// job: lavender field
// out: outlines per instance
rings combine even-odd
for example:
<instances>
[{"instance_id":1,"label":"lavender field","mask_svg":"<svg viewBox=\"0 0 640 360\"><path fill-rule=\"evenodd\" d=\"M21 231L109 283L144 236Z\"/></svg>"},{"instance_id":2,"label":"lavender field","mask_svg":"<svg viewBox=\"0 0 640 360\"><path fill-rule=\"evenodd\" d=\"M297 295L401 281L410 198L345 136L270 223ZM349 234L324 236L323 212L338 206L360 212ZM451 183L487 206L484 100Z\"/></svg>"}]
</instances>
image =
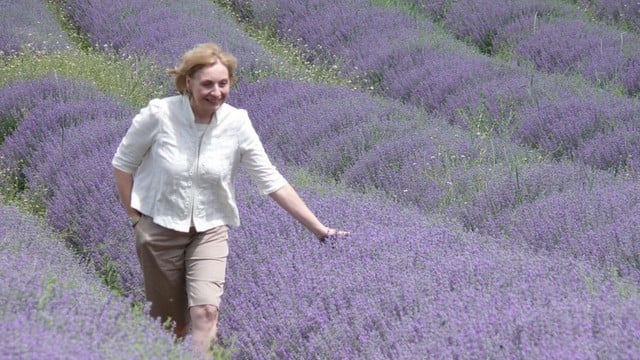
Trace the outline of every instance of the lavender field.
<instances>
[{"instance_id":1,"label":"lavender field","mask_svg":"<svg viewBox=\"0 0 640 360\"><path fill-rule=\"evenodd\" d=\"M126 0L0 0L0 229L0 328L3 334L0 359L190 359L194 355L148 314L133 239L112 180L111 157L135 113L151 99L175 93L165 69L174 66L183 52L198 43L214 41L239 58L239 79L228 102L247 110L271 158L324 223L353 232L347 240L324 245L256 189L247 176L240 175L236 187L243 226L231 230L227 286L221 307L220 344L212 358L244 359L635 359L640 351L640 6L634 1L604 0L370 0Z\"/></svg>"}]
</instances>

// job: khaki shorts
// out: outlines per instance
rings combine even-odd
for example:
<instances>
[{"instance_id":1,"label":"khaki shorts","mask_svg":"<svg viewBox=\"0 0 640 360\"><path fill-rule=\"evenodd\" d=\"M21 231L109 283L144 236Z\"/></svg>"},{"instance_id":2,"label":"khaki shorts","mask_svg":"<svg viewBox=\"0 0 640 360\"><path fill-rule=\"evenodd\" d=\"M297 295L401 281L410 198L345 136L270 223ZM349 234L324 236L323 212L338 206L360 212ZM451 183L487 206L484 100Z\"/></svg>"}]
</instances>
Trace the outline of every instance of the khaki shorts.
<instances>
[{"instance_id":1,"label":"khaki shorts","mask_svg":"<svg viewBox=\"0 0 640 360\"><path fill-rule=\"evenodd\" d=\"M150 316L161 318L163 322L169 320L185 325L188 321L188 307L208 304L219 307L224 288L226 261L228 254L228 226L224 225L199 233L192 228L188 234L165 228L154 223L152 218L143 215L135 227L136 249L143 273L146 297L151 303Z\"/></svg>"}]
</instances>

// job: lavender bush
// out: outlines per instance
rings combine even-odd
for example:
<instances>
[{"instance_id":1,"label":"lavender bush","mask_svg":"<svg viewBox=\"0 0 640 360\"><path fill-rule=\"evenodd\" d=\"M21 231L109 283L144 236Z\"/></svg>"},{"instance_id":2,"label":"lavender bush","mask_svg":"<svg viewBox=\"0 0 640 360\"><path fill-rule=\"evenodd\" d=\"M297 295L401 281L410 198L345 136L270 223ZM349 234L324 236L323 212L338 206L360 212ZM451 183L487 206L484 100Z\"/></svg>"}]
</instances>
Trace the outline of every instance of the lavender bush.
<instances>
[{"instance_id":1,"label":"lavender bush","mask_svg":"<svg viewBox=\"0 0 640 360\"><path fill-rule=\"evenodd\" d=\"M519 56L532 62L537 69L557 73L578 73L596 82L621 82L628 66L630 57L640 51L640 41L637 37L589 24L580 20L560 20L540 25L538 30L532 32L530 36L515 46L515 53Z\"/></svg>"},{"instance_id":2,"label":"lavender bush","mask_svg":"<svg viewBox=\"0 0 640 360\"><path fill-rule=\"evenodd\" d=\"M325 175L339 179L341 174L363 154L370 150L376 143L401 136L414 131L422 126L419 111L400 104L373 97L365 93L341 87L284 80L275 78L258 83L241 85L233 93L233 103L237 106L247 109L252 116L254 125L263 138L267 139L269 144L268 150L272 156L294 164L301 165Z\"/></svg>"},{"instance_id":3,"label":"lavender bush","mask_svg":"<svg viewBox=\"0 0 640 360\"><path fill-rule=\"evenodd\" d=\"M47 209L47 220L54 229L68 232L68 240L93 262L98 269L103 272L111 271L113 285L120 291L138 300L144 299L143 292L142 276L136 255L132 232L126 221L126 216L121 207L112 179L114 173L109 163L118 143L100 143L101 150L95 152L90 156L78 158L74 163L67 166L64 172L58 175L56 188L50 189L51 195L45 202Z\"/></svg>"},{"instance_id":4,"label":"lavender bush","mask_svg":"<svg viewBox=\"0 0 640 360\"><path fill-rule=\"evenodd\" d=\"M326 358L411 358L416 356L462 358L632 358L640 349L640 302L634 270L637 266L637 190L634 183L614 182L607 176L564 164L555 166L537 164L540 155L486 136L498 126L515 127L506 133L531 134L532 144L554 154L541 144L571 144L562 149L576 157L602 136L630 136L634 128L633 106L603 111L594 122L579 123L577 129L552 126L550 138L537 130L565 115L577 99L589 98L604 106L621 103L552 88L536 88L538 74L532 74L523 90L523 78L467 51L428 47L425 30L408 19L407 35L398 31L402 17L396 11L373 7L364 1L326 7L321 2L256 2L249 14L277 14L272 19L295 23L289 28L276 28L293 41L300 37L292 28L311 29L322 35L309 53L340 54L347 61L355 58L384 94L435 110L445 110L475 132L470 135L451 129L414 109L344 89L271 79L239 86L231 101L249 109L268 150L280 160L321 169L328 174L352 174L355 186L376 186L393 191L392 185L415 186L412 197L399 202L335 188L306 173L281 167L288 177L317 187L299 189L309 204L326 223L354 231L348 240L321 244L266 197L259 197L246 177L241 177L237 188L244 226L231 232L231 255L221 325L223 343L238 345L238 358L304 358L310 355ZM64 139L54 126L47 130L56 134L48 144L24 142L17 147L26 158L50 157L57 165L45 166L29 160L22 169L30 181L50 185L47 218L55 228L70 233L84 253L101 266L113 264L127 292L135 298L141 290L130 230L126 227L112 183L109 163L127 108L119 116L90 118L65 129ZM458 199L443 215L468 219L465 225L485 234L458 232L455 222L440 224L410 203L432 195L441 205L448 196ZM412 39L407 47L393 44L377 55L369 28L377 17L387 15L390 29L376 29L378 39ZM140 8L112 6L122 12L107 24L121 32L120 19L129 26ZM494 84L513 76L514 96L481 85L491 80ZM62 102L69 116L83 113L82 98ZM159 14L181 14L183 10L147 3ZM12 107L16 121L30 121L22 107ZM25 127L10 128L11 139L26 135ZM108 346L119 352L117 333L105 331L115 341ZM368 44L365 58L349 51ZM503 113L514 113L513 122L500 119ZM64 150L78 155L74 160L61 156ZM559 210L567 200L576 203L563 212ZM469 103L453 100L459 94L469 97ZM363 74L351 64L345 67L352 74ZM148 36L146 47L163 38ZM517 167L530 155L530 168ZM555 214L561 221L548 221L544 214ZM59 335L46 335L43 339L58 341ZM11 319L6 328L15 329L17 322ZM475 207L464 213L464 201ZM369 179L368 172L386 173ZM583 114L591 115L593 107L585 107ZM494 118L483 123L485 112ZM423 185L435 184L433 193ZM306 25L321 18L325 23ZM124 54L139 56L144 50ZM546 231L537 238L536 228ZM381 177L387 184L375 184Z\"/></svg>"},{"instance_id":5,"label":"lavender bush","mask_svg":"<svg viewBox=\"0 0 640 360\"><path fill-rule=\"evenodd\" d=\"M111 267L116 271L114 285L135 299L142 299L141 275L130 234L125 225L125 215L121 211L112 182L104 180L112 178L110 159L126 129L128 121L135 114L132 109L96 90L86 83L66 80L46 79L9 85L0 92L3 106L1 113L24 116L16 128L6 139L0 151L2 169L24 176L25 185L17 184L42 193L50 225L56 229L68 233L68 240L102 272ZM44 98L20 96L34 91ZM122 251L123 247L129 247L129 251ZM84 92L85 99L77 92ZM37 91L45 87L48 91Z\"/></svg>"},{"instance_id":6,"label":"lavender bush","mask_svg":"<svg viewBox=\"0 0 640 360\"><path fill-rule=\"evenodd\" d=\"M635 1L615 0L574 0L574 2L583 6L587 7L587 9L592 10L596 17L610 23L616 24L620 24L631 29L637 30L640 26L640 2Z\"/></svg>"},{"instance_id":7,"label":"lavender bush","mask_svg":"<svg viewBox=\"0 0 640 360\"><path fill-rule=\"evenodd\" d=\"M624 87L628 92L632 94L636 94L640 93L640 51L639 51L629 59L627 65L626 70L621 77L622 77L622 83Z\"/></svg>"},{"instance_id":8,"label":"lavender bush","mask_svg":"<svg viewBox=\"0 0 640 360\"><path fill-rule=\"evenodd\" d=\"M231 3L259 26L272 26L279 36L297 44L307 52L311 61L320 62L340 63L350 75L370 76L369 72L378 70L388 63L389 56L414 48L421 35L431 30L419 27L417 23L407 15L395 9L377 9L365 1L358 0L338 1L275 1L271 0L253 1L235 0Z\"/></svg>"},{"instance_id":9,"label":"lavender bush","mask_svg":"<svg viewBox=\"0 0 640 360\"><path fill-rule=\"evenodd\" d=\"M38 148L34 150L30 158L37 159L47 159L47 161L33 161L23 169L27 185L31 190L45 192L49 189L57 189L59 185L58 181L60 177L65 177L69 166L73 167L77 160L83 158L92 158L98 153L107 151L102 147L107 144L111 145L119 143L129 124L123 119L128 119L134 116L132 108L113 118L108 116L80 124L65 132L63 136L50 136L47 141L40 143ZM132 112L126 115L128 111Z\"/></svg>"},{"instance_id":10,"label":"lavender bush","mask_svg":"<svg viewBox=\"0 0 640 360\"><path fill-rule=\"evenodd\" d=\"M637 102L626 99L622 99L611 96L601 96L590 94L586 94L582 96L576 95L557 99L551 98L543 98L536 103L523 108L518 115L521 117L521 125L513 135L514 140L520 143L542 149L547 153L560 157L568 155L572 157L576 149L586 142L601 134L610 132L621 126L638 129L640 119L638 111L640 106ZM604 148L609 148L613 144L601 143Z\"/></svg>"},{"instance_id":11,"label":"lavender bush","mask_svg":"<svg viewBox=\"0 0 640 360\"><path fill-rule=\"evenodd\" d=\"M631 181L621 181L605 186L599 186L590 191L578 188L569 188L561 193L519 206L515 211L495 216L485 228L488 233L501 234L516 242L526 244L537 250L555 252L586 260L605 269L614 269L621 275L637 284L640 280L640 263L637 258L638 246L634 234L638 233L636 215L639 199L637 195L638 183Z\"/></svg>"},{"instance_id":12,"label":"lavender bush","mask_svg":"<svg viewBox=\"0 0 640 360\"><path fill-rule=\"evenodd\" d=\"M78 100L78 101L61 103L56 100L45 101L30 110L28 114L20 123L10 137L6 138L0 153L6 166L10 168L18 168L22 164L29 164L32 160L32 153L40 146L52 138L59 138L58 142L63 142L66 135L74 127L87 121L93 121L97 119L117 119L132 113L125 106L105 95L103 99Z\"/></svg>"},{"instance_id":13,"label":"lavender bush","mask_svg":"<svg viewBox=\"0 0 640 360\"><path fill-rule=\"evenodd\" d=\"M5 0L0 3L3 11L0 15L0 55L14 54L26 50L43 53L66 49L71 46L68 37L61 27L54 15L48 8L45 2L37 0L13 1Z\"/></svg>"},{"instance_id":14,"label":"lavender bush","mask_svg":"<svg viewBox=\"0 0 640 360\"><path fill-rule=\"evenodd\" d=\"M520 73L512 73L489 81L479 82L473 85L463 87L453 96L449 96L437 111L453 124L472 132L500 135L508 135L519 126L516 116L521 109L529 104L535 104L539 94L544 93L548 96L559 96L557 91L552 92L553 86L548 82L540 85L538 78L534 83L530 77Z\"/></svg>"},{"instance_id":15,"label":"lavender bush","mask_svg":"<svg viewBox=\"0 0 640 360\"><path fill-rule=\"evenodd\" d=\"M312 355L327 358L379 359L427 357L531 357L540 358L630 356L638 345L636 334L640 325L636 309L638 298L634 292L625 297L618 295L623 285L607 280L588 264L571 258L537 255L494 239L459 233L427 223L421 214L372 197L326 192L321 198L305 190L303 195L320 216L340 224L346 221L354 225L352 237L329 246L319 244L304 230L290 221L276 205L250 191L240 191L244 226L232 232L227 294L222 308L221 329L225 341L235 339L239 358L297 358ZM249 186L240 181L239 190Z\"/></svg>"},{"instance_id":16,"label":"lavender bush","mask_svg":"<svg viewBox=\"0 0 640 360\"><path fill-rule=\"evenodd\" d=\"M83 82L52 76L48 76L31 80L19 81L5 85L0 90L0 140L4 140L7 135L14 131L16 127L25 117L29 115L32 108L44 102L58 103L67 102L72 100L85 99L89 100L102 94L95 87Z\"/></svg>"},{"instance_id":17,"label":"lavender bush","mask_svg":"<svg viewBox=\"0 0 640 360\"><path fill-rule=\"evenodd\" d=\"M485 57L474 55L465 55L459 52L447 52L423 47L415 51L404 53L389 62L394 65L380 70L382 79L381 86L381 92L385 95L403 100L431 111L440 109L448 97L453 97L466 86L470 86L502 77L503 70L498 67Z\"/></svg>"},{"instance_id":18,"label":"lavender bush","mask_svg":"<svg viewBox=\"0 0 640 360\"><path fill-rule=\"evenodd\" d=\"M452 132L448 133L426 128L398 138L382 142L356 162L344 175L344 180L354 188L365 190L369 188L381 189L402 203L412 204L429 211L437 210L443 203L449 202L448 191L452 174L463 172L469 168L476 161L481 162L478 158L479 153L478 148L468 137Z\"/></svg>"},{"instance_id":19,"label":"lavender bush","mask_svg":"<svg viewBox=\"0 0 640 360\"><path fill-rule=\"evenodd\" d=\"M24 215L14 208L2 206L0 210L0 270L3 280L0 285L0 329L6 338L0 346L0 357L7 359L43 358L60 359L99 359L112 358L144 359L194 358L183 344L176 345L171 335L159 324L133 308L130 299L116 296L105 288L94 271L70 251L58 237L38 219Z\"/></svg>"},{"instance_id":20,"label":"lavender bush","mask_svg":"<svg viewBox=\"0 0 640 360\"><path fill-rule=\"evenodd\" d=\"M495 48L500 48L494 45L494 37L501 32L503 28L524 19L544 18L553 15L557 16L566 11L556 2L541 0L515 1L511 0L489 1L479 1L463 0L453 2L449 8L443 21L444 27L460 38L469 41L485 53L491 54Z\"/></svg>"},{"instance_id":21,"label":"lavender bush","mask_svg":"<svg viewBox=\"0 0 640 360\"><path fill-rule=\"evenodd\" d=\"M526 206L543 198L556 196L567 191L581 191L588 193L593 190L607 186L613 181L608 174L590 170L588 167L576 165L570 162L565 161L556 163L533 162L529 164L517 165L512 168L492 169L497 172L486 181L486 186L476 193L465 203L450 207L447 212L459 219L465 228L470 230L487 229L495 219L507 216L518 208Z\"/></svg>"},{"instance_id":22,"label":"lavender bush","mask_svg":"<svg viewBox=\"0 0 640 360\"><path fill-rule=\"evenodd\" d=\"M209 1L203 0L184 2L168 2L153 0L119 1L107 1L97 0L87 1L61 0L72 21L88 34L94 46L101 49L112 49L125 56L150 58L164 67L174 67L184 52L199 43L216 42L225 49L233 50L234 55L241 59L241 69L245 74L258 73L268 70L273 64L273 59L254 41L241 31L235 21L218 6Z\"/></svg>"},{"instance_id":23,"label":"lavender bush","mask_svg":"<svg viewBox=\"0 0 640 360\"><path fill-rule=\"evenodd\" d=\"M611 170L617 174L637 174L640 169L640 135L637 126L630 125L626 126L621 126L614 130L605 134L599 134L590 140L582 143L575 153L576 158L599 169L607 169Z\"/></svg>"}]
</instances>

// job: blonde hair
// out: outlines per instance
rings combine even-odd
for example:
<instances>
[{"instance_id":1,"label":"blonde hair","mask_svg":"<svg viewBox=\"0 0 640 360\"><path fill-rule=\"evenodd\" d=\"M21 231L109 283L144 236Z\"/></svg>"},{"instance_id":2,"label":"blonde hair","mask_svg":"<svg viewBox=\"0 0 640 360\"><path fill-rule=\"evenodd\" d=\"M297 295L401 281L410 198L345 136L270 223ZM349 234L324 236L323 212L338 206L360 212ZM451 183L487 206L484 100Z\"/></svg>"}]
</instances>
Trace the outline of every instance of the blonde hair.
<instances>
[{"instance_id":1,"label":"blonde hair","mask_svg":"<svg viewBox=\"0 0 640 360\"><path fill-rule=\"evenodd\" d=\"M177 91L181 94L187 93L187 88L186 81L187 77L193 76L196 72L205 67L216 64L219 60L228 69L229 75L229 79L232 86L235 82L236 78L233 73L237 66L237 60L233 55L222 50L217 44L211 43L204 43L196 46L183 54L181 64L177 67L172 69L168 69L167 72L175 77L175 84Z\"/></svg>"}]
</instances>

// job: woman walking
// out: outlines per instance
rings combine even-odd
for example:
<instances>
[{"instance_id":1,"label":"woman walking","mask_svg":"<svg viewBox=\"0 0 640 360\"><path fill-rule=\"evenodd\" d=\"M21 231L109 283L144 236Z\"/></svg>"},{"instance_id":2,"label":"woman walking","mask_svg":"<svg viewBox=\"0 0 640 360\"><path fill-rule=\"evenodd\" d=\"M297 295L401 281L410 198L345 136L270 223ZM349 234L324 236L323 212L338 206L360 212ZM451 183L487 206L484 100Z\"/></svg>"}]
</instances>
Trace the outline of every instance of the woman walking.
<instances>
[{"instance_id":1,"label":"woman walking","mask_svg":"<svg viewBox=\"0 0 640 360\"><path fill-rule=\"evenodd\" d=\"M112 160L117 190L135 233L137 254L143 271L146 297L151 303L151 316L176 321L174 331L179 338L191 333L195 347L201 353L206 353L215 337L221 297L223 293L226 267L228 227L241 225L235 199L234 180L240 166L246 169L262 193L267 194L292 216L322 241L329 236L348 236L348 232L327 227L319 220L270 161L246 111L227 104L226 99L235 80L234 73L237 63L235 58L212 43L198 45L185 53L179 66L168 71L174 76L178 95L152 100L133 119Z\"/></svg>"}]
</instances>

